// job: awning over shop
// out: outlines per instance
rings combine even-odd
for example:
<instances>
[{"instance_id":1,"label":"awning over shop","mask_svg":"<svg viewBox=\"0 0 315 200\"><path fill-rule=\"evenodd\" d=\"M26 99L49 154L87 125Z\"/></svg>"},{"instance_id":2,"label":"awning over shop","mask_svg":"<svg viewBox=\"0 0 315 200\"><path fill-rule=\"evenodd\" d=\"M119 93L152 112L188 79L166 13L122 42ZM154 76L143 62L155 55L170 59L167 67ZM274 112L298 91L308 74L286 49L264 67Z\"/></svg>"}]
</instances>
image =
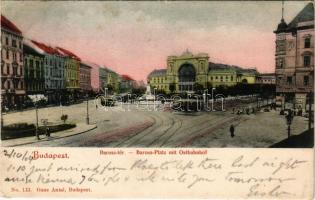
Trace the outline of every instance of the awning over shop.
<instances>
[{"instance_id":1,"label":"awning over shop","mask_svg":"<svg viewBox=\"0 0 315 200\"><path fill-rule=\"evenodd\" d=\"M29 98L34 102L41 101L39 100L44 100L48 101L48 98L46 97L42 94L37 94L35 95L28 95Z\"/></svg>"}]
</instances>

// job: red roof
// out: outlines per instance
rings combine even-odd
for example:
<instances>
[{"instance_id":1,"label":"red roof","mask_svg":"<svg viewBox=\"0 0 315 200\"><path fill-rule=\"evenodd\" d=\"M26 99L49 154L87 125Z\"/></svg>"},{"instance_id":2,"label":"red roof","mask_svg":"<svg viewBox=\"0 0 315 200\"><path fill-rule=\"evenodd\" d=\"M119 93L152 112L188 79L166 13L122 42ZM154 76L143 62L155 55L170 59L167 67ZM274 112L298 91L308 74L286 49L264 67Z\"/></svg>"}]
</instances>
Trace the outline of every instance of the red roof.
<instances>
[{"instance_id":1,"label":"red roof","mask_svg":"<svg viewBox=\"0 0 315 200\"><path fill-rule=\"evenodd\" d=\"M44 51L45 53L57 55L61 55L57 50L52 47L51 47L47 45L37 41L31 40L31 42L35 44L35 45Z\"/></svg>"},{"instance_id":2,"label":"red roof","mask_svg":"<svg viewBox=\"0 0 315 200\"><path fill-rule=\"evenodd\" d=\"M14 24L4 16L2 14L1 16L1 28L4 28L9 30L17 34L20 34L21 36L22 33L20 29Z\"/></svg>"},{"instance_id":3,"label":"red roof","mask_svg":"<svg viewBox=\"0 0 315 200\"><path fill-rule=\"evenodd\" d=\"M68 56L79 61L81 61L81 59L76 55L68 50L65 49L60 47L57 47L58 51L59 50L67 56Z\"/></svg>"},{"instance_id":4,"label":"red roof","mask_svg":"<svg viewBox=\"0 0 315 200\"><path fill-rule=\"evenodd\" d=\"M122 79L126 81L133 81L135 80L128 75L121 75Z\"/></svg>"}]
</instances>

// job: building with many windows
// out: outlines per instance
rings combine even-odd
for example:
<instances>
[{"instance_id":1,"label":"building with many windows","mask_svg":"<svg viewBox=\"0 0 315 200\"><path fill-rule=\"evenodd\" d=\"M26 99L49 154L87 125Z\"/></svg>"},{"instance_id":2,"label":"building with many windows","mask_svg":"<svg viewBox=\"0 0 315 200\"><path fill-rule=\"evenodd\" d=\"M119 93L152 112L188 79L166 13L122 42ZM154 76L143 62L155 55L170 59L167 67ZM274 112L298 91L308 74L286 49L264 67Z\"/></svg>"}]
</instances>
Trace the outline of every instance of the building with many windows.
<instances>
[{"instance_id":1,"label":"building with many windows","mask_svg":"<svg viewBox=\"0 0 315 200\"><path fill-rule=\"evenodd\" d=\"M26 92L31 95L34 94L44 94L45 92L45 83L44 58L45 56L39 52L34 48L34 44L29 40L25 39L23 43L24 61L24 76Z\"/></svg>"},{"instance_id":2,"label":"building with many windows","mask_svg":"<svg viewBox=\"0 0 315 200\"><path fill-rule=\"evenodd\" d=\"M106 87L108 91L110 93L118 93L120 89L121 77L119 74L110 69L106 67L100 67L99 70L99 84L100 90L104 92Z\"/></svg>"},{"instance_id":3,"label":"building with many windows","mask_svg":"<svg viewBox=\"0 0 315 200\"><path fill-rule=\"evenodd\" d=\"M2 107L9 107L7 108L15 107L19 107L23 104L25 97L24 69L23 56L23 39L22 32L9 20L5 16L1 15L1 99Z\"/></svg>"},{"instance_id":4,"label":"building with many windows","mask_svg":"<svg viewBox=\"0 0 315 200\"><path fill-rule=\"evenodd\" d=\"M165 91L167 93L177 93L188 92L192 93L198 88L204 88L215 87L220 85L227 86L231 86L241 82L251 84L255 83L258 72L254 69L244 69L237 66L233 66L209 62L209 58L208 54L202 53L194 55L190 52L187 49L182 55L178 56L169 56L167 59L167 69L161 69L152 71L148 76L148 82L151 87L156 89Z\"/></svg>"},{"instance_id":5,"label":"building with many windows","mask_svg":"<svg viewBox=\"0 0 315 200\"><path fill-rule=\"evenodd\" d=\"M282 100L282 106L286 102L293 104L293 107L300 108L304 108L307 102L307 94L314 91L314 10L313 3L309 3L306 7L297 14L290 23L286 23L283 17L277 28L274 32L276 35L275 69L276 77L276 91L278 98Z\"/></svg>"},{"instance_id":6,"label":"building with many windows","mask_svg":"<svg viewBox=\"0 0 315 200\"><path fill-rule=\"evenodd\" d=\"M92 68L90 63L82 61L80 64L80 88L82 92L87 92L92 90L91 83L91 70Z\"/></svg>"},{"instance_id":7,"label":"building with many windows","mask_svg":"<svg viewBox=\"0 0 315 200\"><path fill-rule=\"evenodd\" d=\"M120 88L121 92L131 92L132 89L136 87L136 82L133 78L128 75L124 75L126 74L122 75L121 74L121 79Z\"/></svg>"},{"instance_id":8,"label":"building with many windows","mask_svg":"<svg viewBox=\"0 0 315 200\"><path fill-rule=\"evenodd\" d=\"M56 49L55 48L45 44L37 41L31 40L31 41L35 46L35 47L40 53L44 55L44 67L45 91L45 95L48 99L48 103L56 103L60 101L64 88L64 67L65 59L63 55Z\"/></svg>"},{"instance_id":9,"label":"building with many windows","mask_svg":"<svg viewBox=\"0 0 315 200\"><path fill-rule=\"evenodd\" d=\"M64 74L65 88L69 90L75 90L79 89L80 85L79 86L80 74L80 63L81 59L73 53L68 50L65 49L60 47L57 47L58 52L62 55L63 55L65 59L64 64Z\"/></svg>"},{"instance_id":10,"label":"building with many windows","mask_svg":"<svg viewBox=\"0 0 315 200\"><path fill-rule=\"evenodd\" d=\"M270 84L275 85L276 83L275 73L264 73L260 74L257 78L257 83L262 84Z\"/></svg>"}]
</instances>

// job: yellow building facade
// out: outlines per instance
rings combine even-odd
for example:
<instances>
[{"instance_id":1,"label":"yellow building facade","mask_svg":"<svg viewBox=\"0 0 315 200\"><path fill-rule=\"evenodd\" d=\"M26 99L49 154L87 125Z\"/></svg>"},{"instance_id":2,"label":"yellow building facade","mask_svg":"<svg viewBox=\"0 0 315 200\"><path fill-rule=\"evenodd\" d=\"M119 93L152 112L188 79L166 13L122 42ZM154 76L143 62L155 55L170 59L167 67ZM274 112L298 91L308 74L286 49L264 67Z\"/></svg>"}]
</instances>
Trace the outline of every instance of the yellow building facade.
<instances>
[{"instance_id":1,"label":"yellow building facade","mask_svg":"<svg viewBox=\"0 0 315 200\"><path fill-rule=\"evenodd\" d=\"M246 83L251 84L256 83L256 79L258 72L254 69L245 69L235 66L213 63L209 62L209 57L207 53L202 53L194 55L190 52L187 49L182 55L178 56L169 56L167 59L167 68L163 69L155 70L150 73L148 77L148 83L152 89L156 88L157 90L161 90L167 93L176 93L189 92L193 93L197 88L209 88L210 86L215 87L222 85L227 86L232 86L238 83Z\"/></svg>"},{"instance_id":2,"label":"yellow building facade","mask_svg":"<svg viewBox=\"0 0 315 200\"><path fill-rule=\"evenodd\" d=\"M66 89L79 89L80 87L79 83L80 73L80 62L77 60L69 57L65 59L65 80L65 85Z\"/></svg>"}]
</instances>

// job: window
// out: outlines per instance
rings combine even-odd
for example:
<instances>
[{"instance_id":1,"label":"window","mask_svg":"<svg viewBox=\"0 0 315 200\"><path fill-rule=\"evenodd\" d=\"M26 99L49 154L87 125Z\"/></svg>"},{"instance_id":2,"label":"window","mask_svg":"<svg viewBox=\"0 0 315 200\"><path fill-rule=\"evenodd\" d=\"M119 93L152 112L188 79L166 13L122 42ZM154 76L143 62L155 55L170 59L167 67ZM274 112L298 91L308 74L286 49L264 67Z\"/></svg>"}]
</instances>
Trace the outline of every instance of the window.
<instances>
[{"instance_id":1,"label":"window","mask_svg":"<svg viewBox=\"0 0 315 200\"><path fill-rule=\"evenodd\" d=\"M7 81L7 88L10 89L11 89L11 85L10 81Z\"/></svg>"},{"instance_id":2,"label":"window","mask_svg":"<svg viewBox=\"0 0 315 200\"><path fill-rule=\"evenodd\" d=\"M13 74L14 76L17 75L17 67L13 67Z\"/></svg>"},{"instance_id":3,"label":"window","mask_svg":"<svg viewBox=\"0 0 315 200\"><path fill-rule=\"evenodd\" d=\"M311 44L311 38L305 38L304 43L304 48L310 48Z\"/></svg>"},{"instance_id":4,"label":"window","mask_svg":"<svg viewBox=\"0 0 315 200\"><path fill-rule=\"evenodd\" d=\"M9 59L9 50L7 48L6 53L6 59Z\"/></svg>"},{"instance_id":5,"label":"window","mask_svg":"<svg viewBox=\"0 0 315 200\"><path fill-rule=\"evenodd\" d=\"M284 58L280 58L276 59L276 68L283 68L284 66Z\"/></svg>"},{"instance_id":6,"label":"window","mask_svg":"<svg viewBox=\"0 0 315 200\"><path fill-rule=\"evenodd\" d=\"M292 84L292 76L288 76L287 79L287 84L290 85Z\"/></svg>"},{"instance_id":7,"label":"window","mask_svg":"<svg viewBox=\"0 0 315 200\"><path fill-rule=\"evenodd\" d=\"M7 64L7 74L10 74L10 64Z\"/></svg>"},{"instance_id":8,"label":"window","mask_svg":"<svg viewBox=\"0 0 315 200\"><path fill-rule=\"evenodd\" d=\"M5 38L6 45L9 45L8 37Z\"/></svg>"},{"instance_id":9,"label":"window","mask_svg":"<svg viewBox=\"0 0 315 200\"><path fill-rule=\"evenodd\" d=\"M13 60L16 61L16 52L13 52Z\"/></svg>"},{"instance_id":10,"label":"window","mask_svg":"<svg viewBox=\"0 0 315 200\"><path fill-rule=\"evenodd\" d=\"M3 76L4 72L4 63L2 61L1 66L1 73Z\"/></svg>"},{"instance_id":11,"label":"window","mask_svg":"<svg viewBox=\"0 0 315 200\"><path fill-rule=\"evenodd\" d=\"M30 66L28 67L33 68L34 67L33 62L32 58L31 60L30 58Z\"/></svg>"},{"instance_id":12,"label":"window","mask_svg":"<svg viewBox=\"0 0 315 200\"><path fill-rule=\"evenodd\" d=\"M19 47L21 50L22 47L21 40L19 43Z\"/></svg>"},{"instance_id":13,"label":"window","mask_svg":"<svg viewBox=\"0 0 315 200\"><path fill-rule=\"evenodd\" d=\"M215 78L216 79L218 79L217 75Z\"/></svg>"},{"instance_id":14,"label":"window","mask_svg":"<svg viewBox=\"0 0 315 200\"><path fill-rule=\"evenodd\" d=\"M304 76L304 79L303 80L304 86L308 86L309 84L309 76Z\"/></svg>"},{"instance_id":15,"label":"window","mask_svg":"<svg viewBox=\"0 0 315 200\"><path fill-rule=\"evenodd\" d=\"M16 40L13 39L12 41L12 45L13 47L17 47Z\"/></svg>"},{"instance_id":16,"label":"window","mask_svg":"<svg viewBox=\"0 0 315 200\"><path fill-rule=\"evenodd\" d=\"M231 81L233 81L233 76L231 76Z\"/></svg>"},{"instance_id":17,"label":"window","mask_svg":"<svg viewBox=\"0 0 315 200\"><path fill-rule=\"evenodd\" d=\"M304 67L306 67L310 66L310 65L311 61L310 63L311 59L311 56L309 55L305 55L304 58Z\"/></svg>"}]
</instances>

